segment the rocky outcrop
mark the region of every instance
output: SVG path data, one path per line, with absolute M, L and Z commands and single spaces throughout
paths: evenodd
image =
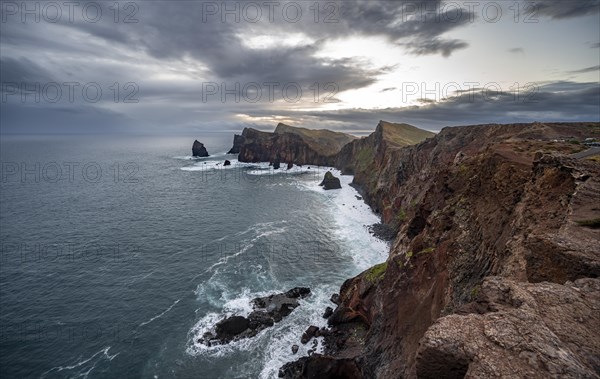
M 236 151 L 239 144 L 239 152 L 238 159 L 242 162 L 260 162 L 281 163 L 301 165 L 309 164 L 326 166 L 335 163 L 335 156 L 344 145 L 357 138 L 347 134 L 325 130 L 313 130 L 288 126 L 280 123 L 273 133 L 259 131 L 251 128 L 245 128 L 240 136 L 234 137 L 234 145 L 231 151 Z
M 286 364 L 279 371 L 278 377 L 286 379 L 297 379 L 301 378 L 318 379 L 326 379 L 355 378 L 360 377 L 361 373 L 360 366 L 353 359 L 339 359 L 329 356 L 317 354 L 308 357 L 302 357 L 297 361 Z
M 254 311 L 246 317 L 236 315 L 228 317 L 218 322 L 212 330 L 204 334 L 197 342 L 211 346 L 217 344 L 225 344 L 238 339 L 252 337 L 265 328 L 272 326 L 290 314 L 299 304 L 298 300 L 309 296 L 311 292 L 309 288 L 297 287 L 286 292 L 253 299 L 251 302 Z
M 448 128 L 417 145 L 402 147 L 392 146 L 385 135 L 385 124 L 369 137 L 347 144 L 338 155 L 338 167 L 354 174 L 355 185 L 360 186 L 366 200 L 397 233 L 386 261 L 346 281 L 333 301 L 338 305 L 328 319 L 330 329 L 325 335 L 325 354 L 305 357 L 282 368 L 282 377 L 309 378 L 315 367 L 339 374 L 342 369 L 346 378 L 519 377 L 548 378 L 598 378 L 600 353 L 598 325 L 600 260 L 597 248 L 600 238 L 593 223 L 600 215 L 600 165 L 594 160 L 568 157 L 584 147 L 564 141 L 600 136 L 600 123 L 535 123 L 504 125 L 482 125 Z
M 598 334 L 597 327 L 600 323 L 600 279 L 581 279 L 561 285 L 554 283 L 523 283 L 499 277 L 488 277 L 482 284 L 474 303 L 467 304 L 455 314 L 440 318 L 429 328 L 421 339 L 416 358 L 416 376 L 422 378 L 477 377 L 481 378 L 502 377 L 545 378 L 551 377 L 570 378 L 596 378 L 600 370 L 600 338 L 589 338 Z
M 209 155 L 205 147 L 202 143 L 197 140 L 195 140 L 192 147 L 192 153 L 194 157 L 208 157 Z
M 340 189 L 341 187 L 340 179 L 334 176 L 331 172 L 332 171 L 329 171 L 325 173 L 323 181 L 318 185 L 322 186 L 325 190 Z

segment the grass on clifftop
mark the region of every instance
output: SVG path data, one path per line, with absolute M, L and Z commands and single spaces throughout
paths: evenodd
M 278 134 L 289 133 L 298 135 L 316 151 L 323 155 L 332 155 L 338 153 L 344 145 L 356 139 L 356 137 L 346 133 L 332 131 L 327 129 L 310 129 L 298 127 L 294 127 L 281 123 L 277 125 L 274 133 Z
M 383 135 L 384 139 L 399 146 L 407 146 L 416 144 L 428 138 L 435 136 L 435 133 L 424 130 L 408 124 L 400 124 L 381 121 L 380 124 L 383 129 Z

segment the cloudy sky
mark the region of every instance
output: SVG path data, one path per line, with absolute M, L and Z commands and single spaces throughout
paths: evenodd
M 324 127 L 355 132 L 372 130 L 380 119 L 396 122 L 405 122 L 435 131 L 445 126 L 495 122 L 566 121 L 600 120 L 600 0 L 524 1 L 448 1 L 428 0 L 406 1 L 258 1 L 187 1 L 1 2 L 0 44 L 2 95 L 0 118 L 2 133 L 197 133 L 205 130 L 238 131 L 247 126 L 270 130 L 279 122 L 314 128 Z

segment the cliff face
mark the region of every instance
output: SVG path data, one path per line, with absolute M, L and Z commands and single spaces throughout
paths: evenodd
M 234 139 L 232 148 L 228 151 L 228 154 L 239 154 L 240 152 L 241 146 L 244 140 L 244 137 L 240 135 L 234 135 Z
M 435 134 L 407 124 L 396 124 L 380 121 L 374 133 L 365 138 L 356 140 L 344 146 L 336 157 L 335 164 L 344 174 L 354 174 L 354 181 L 362 190 L 365 200 L 377 213 L 381 213 L 384 223 L 393 223 L 393 216 L 390 212 L 390 205 L 394 200 L 394 196 L 389 196 L 397 193 L 397 189 L 390 187 L 390 182 L 385 180 L 393 175 L 393 171 L 401 165 L 402 148 L 416 144 L 434 136 Z
M 385 125 L 368 138 L 353 142 L 342 149 L 335 163 L 342 169 L 353 172 L 369 203 L 382 213 L 383 221 L 399 230 L 386 261 L 345 282 L 340 291 L 340 303 L 329 320 L 331 330 L 326 338 L 326 354 L 309 357 L 286 366 L 282 371 L 283 377 L 306 377 L 317 368 L 326 373 L 348 372 L 357 378 L 449 378 L 502 376 L 539 378 L 558 377 L 597 378 L 600 371 L 600 312 L 600 258 L 598 250 L 600 239 L 600 165 L 598 161 L 572 158 L 567 155 L 583 149 L 578 144 L 554 141 L 600 137 L 600 124 L 537 124 L 487 125 L 446 128 L 436 136 L 416 145 L 403 148 L 392 146 L 384 139 Z
M 291 163 L 299 165 L 312 164 L 312 165 L 331 166 L 335 161 L 335 156 L 344 145 L 356 138 L 350 135 L 326 130 L 312 130 L 288 126 L 284 124 L 279 124 L 273 133 L 259 131 L 251 128 L 245 128 L 240 136 L 234 137 L 234 145 L 232 152 L 236 147 L 236 141 L 239 148 L 239 162 L 273 162 Z

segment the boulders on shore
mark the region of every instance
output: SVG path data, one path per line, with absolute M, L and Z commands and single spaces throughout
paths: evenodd
M 341 184 L 339 178 L 335 177 L 331 172 L 332 171 L 328 171 L 325 175 L 323 180 L 320 184 L 320 186 L 324 187 L 325 190 L 337 189 L 341 189 Z
M 265 328 L 272 326 L 290 314 L 299 304 L 298 300 L 307 297 L 311 292 L 309 288 L 301 287 L 296 287 L 284 293 L 280 293 L 262 297 L 256 298 L 251 301 L 254 311 L 246 317 L 236 315 L 225 318 L 217 323 L 212 331 L 206 333 L 197 341 L 209 346 L 217 344 L 225 344 L 238 339 L 252 337 Z
M 194 157 L 208 157 L 209 155 L 203 143 L 202 143 L 197 140 L 195 140 L 192 147 L 192 153 Z

